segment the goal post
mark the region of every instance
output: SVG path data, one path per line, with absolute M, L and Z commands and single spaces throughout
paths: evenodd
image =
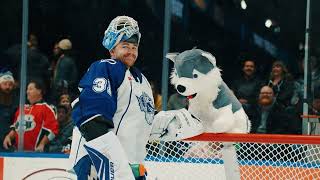
M 243 179 L 303 179 L 320 179 L 320 136 L 284 135 L 256 134 L 218 134 L 206 133 L 182 141 L 158 142 L 148 142 L 147 149 L 146 166 L 151 177 L 153 177 L 158 180 L 166 179 L 175 180 L 188 180 L 188 179 L 204 180 Z

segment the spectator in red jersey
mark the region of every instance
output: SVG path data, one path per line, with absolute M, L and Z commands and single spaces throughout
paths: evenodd
M 58 124 L 55 112 L 53 108 L 43 101 L 43 97 L 45 93 L 45 86 L 39 81 L 33 80 L 29 82 L 27 89 L 27 98 L 29 103 L 24 106 L 25 119 L 24 134 L 24 140 L 23 151 L 34 151 L 43 152 L 46 145 L 57 135 L 58 131 Z M 3 142 L 3 147 L 6 149 L 12 148 L 17 148 L 18 141 L 19 139 L 17 131 L 19 126 L 19 108 L 15 114 L 14 118 L 14 122 L 11 127 L 11 131 L 7 134 Z

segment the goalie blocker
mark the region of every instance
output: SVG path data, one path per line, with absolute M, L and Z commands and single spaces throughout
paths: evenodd
M 166 111 L 162 111 L 160 112 L 155 116 L 149 140 L 173 141 L 181 140 L 184 139 L 192 137 L 200 134 L 204 132 L 202 124 L 200 120 L 192 115 L 185 109 L 183 108 L 184 109 Z

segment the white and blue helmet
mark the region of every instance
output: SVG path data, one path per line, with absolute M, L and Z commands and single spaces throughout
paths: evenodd
M 139 44 L 141 36 L 140 32 L 139 31 L 138 23 L 133 18 L 126 16 L 118 16 L 111 21 L 107 29 L 104 33 L 104 37 L 102 43 L 105 48 L 109 50 L 113 49 L 119 42 L 128 40 L 130 38 L 134 35 L 137 35 L 137 43 Z

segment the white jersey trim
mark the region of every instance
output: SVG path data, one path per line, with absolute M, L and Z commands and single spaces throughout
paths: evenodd
M 80 126 L 81 126 L 91 120 L 97 117 L 102 116 L 102 114 L 97 114 L 93 116 L 84 121 Z

